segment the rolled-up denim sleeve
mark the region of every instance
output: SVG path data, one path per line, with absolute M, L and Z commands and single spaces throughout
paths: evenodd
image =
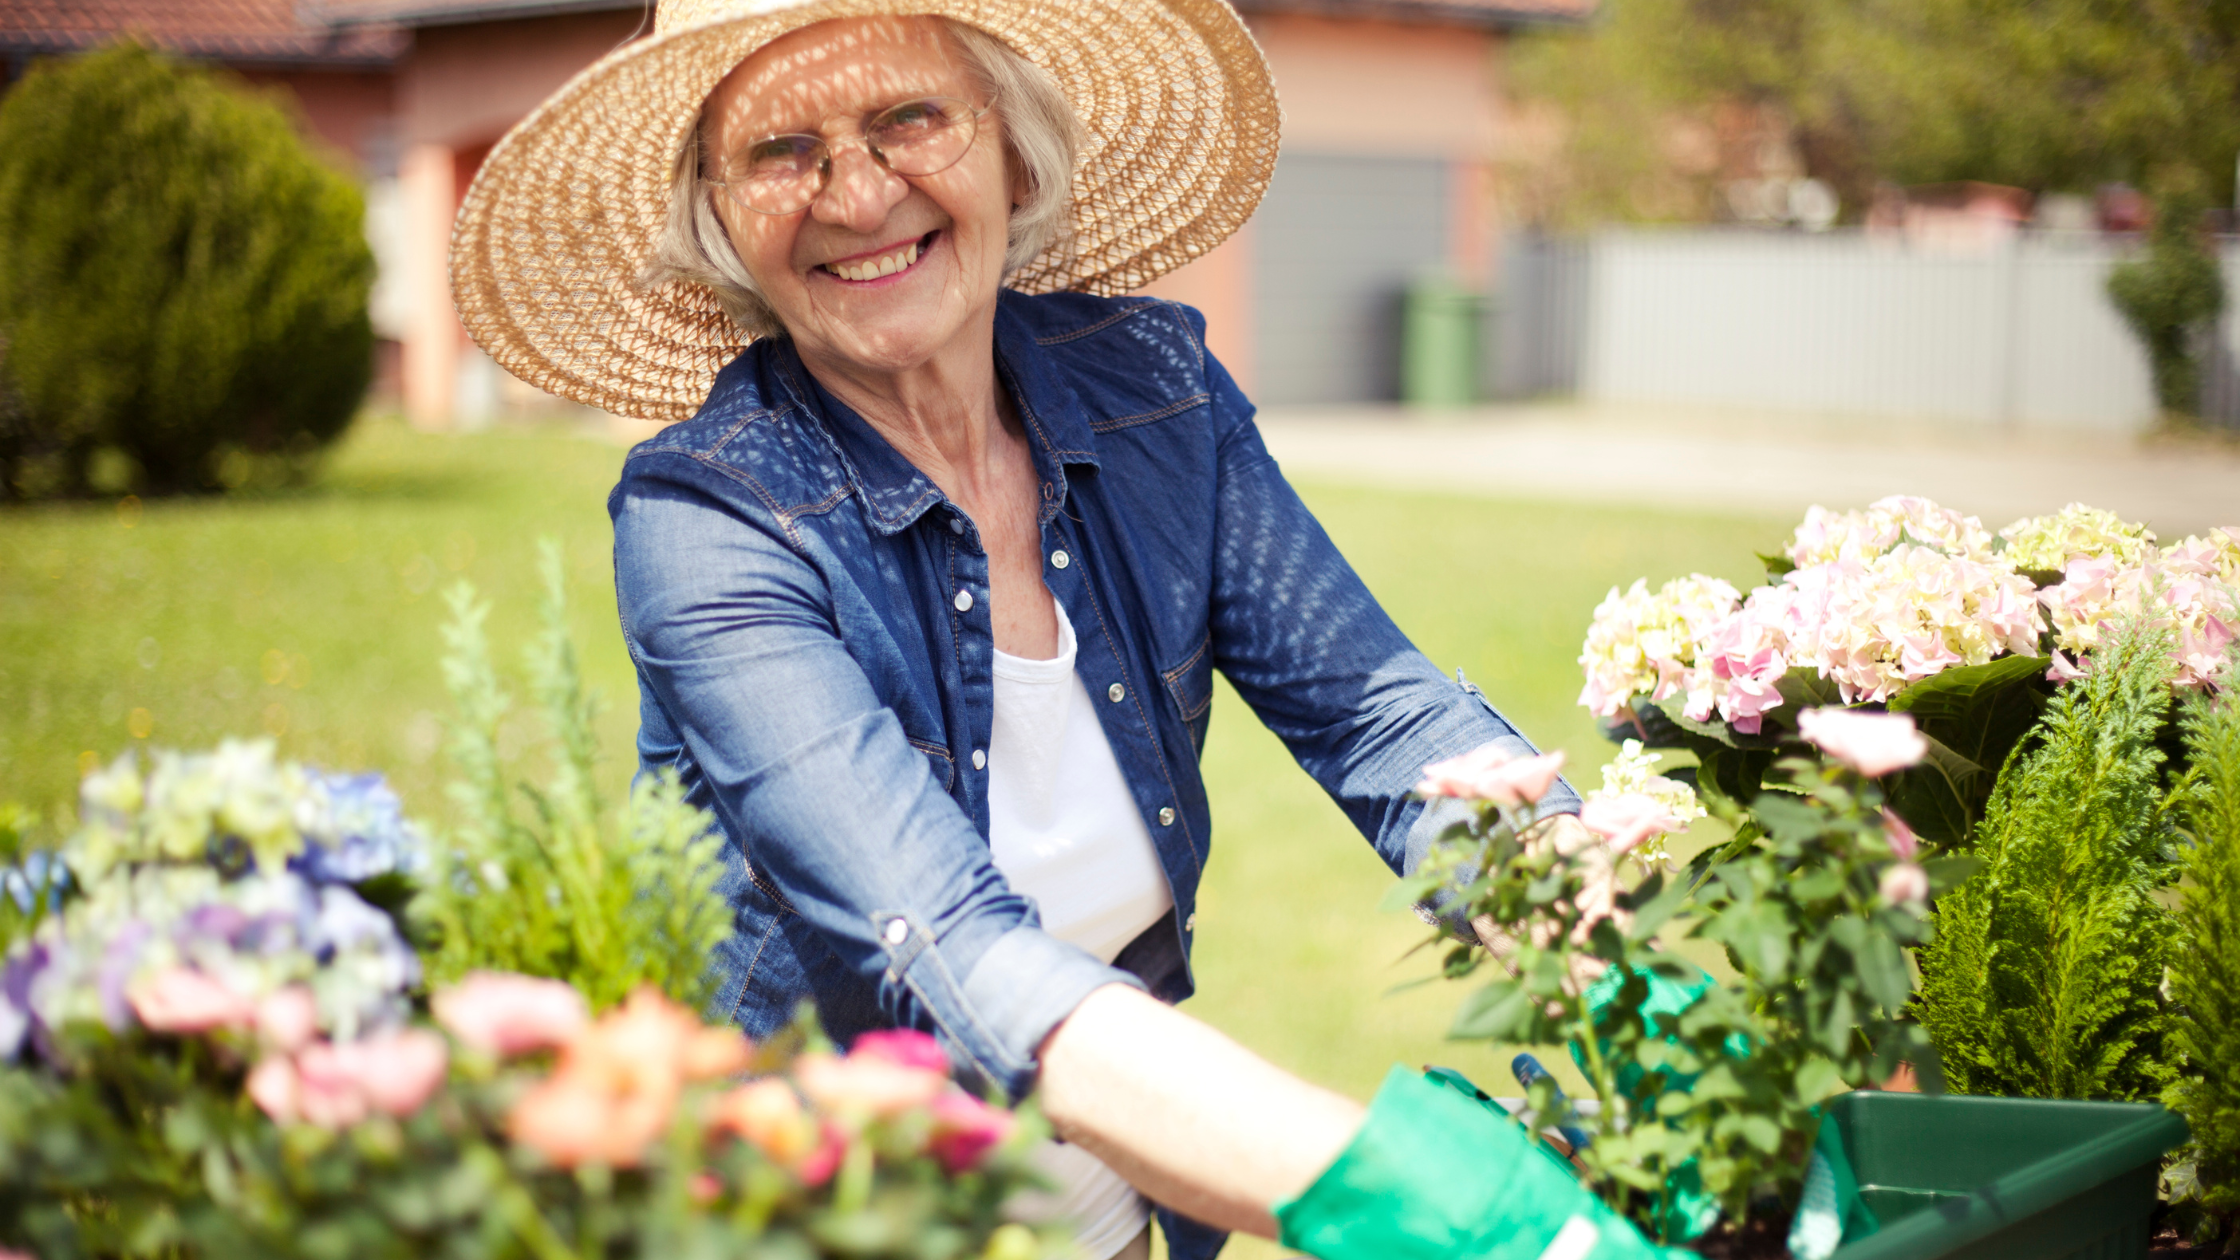
M 1112 983 L 1142 983 L 1042 931 L 1032 904 L 1009 887 L 971 821 L 939 784 L 838 634 L 826 584 L 816 567 L 790 544 L 777 518 L 758 519 L 691 485 L 692 468 L 661 476 L 659 455 L 634 459 L 613 499 L 617 594 L 623 628 L 642 680 L 673 721 L 709 789 L 719 823 L 746 858 L 877 992 L 882 1010 L 896 1025 L 933 1032 L 963 1067 L 1019 1098 L 1033 1085 L 1039 1042 L 1093 989 Z
M 1488 743 L 1505 744 L 1522 756 L 1537 750 L 1475 687 L 1441 673 L 1394 624 L 1283 476 L 1253 422 L 1253 408 L 1219 364 L 1207 359 L 1220 443 L 1212 613 L 1215 662 L 1243 698 L 1398 874 L 1414 870 L 1440 832 L 1462 815 L 1457 802 L 1429 806 L 1411 794 L 1426 765 Z M 1568 783 L 1559 783 L 1541 805 L 1548 812 L 1577 812 L 1580 799 Z

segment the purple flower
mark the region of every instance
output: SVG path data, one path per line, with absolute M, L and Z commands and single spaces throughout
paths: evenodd
M 51 912 L 57 908 L 62 892 L 69 886 L 69 870 L 52 853 L 42 850 L 29 853 L 19 866 L 0 869 L 0 890 L 15 901 L 20 911 L 27 914 L 31 913 L 40 895 L 45 894 L 47 911 Z
M 13 953 L 0 970 L 0 1060 L 12 1060 L 20 1051 L 34 1019 L 30 998 L 31 988 L 39 973 L 49 962 L 49 951 L 46 945 L 33 940 Z
M 128 922 L 107 942 L 97 974 L 99 1007 L 103 1021 L 112 1031 L 121 1032 L 131 1026 L 134 1018 L 125 992 L 138 967 L 141 948 L 153 931 L 145 922 L 135 919 Z

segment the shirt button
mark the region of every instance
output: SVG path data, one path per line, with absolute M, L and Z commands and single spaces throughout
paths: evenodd
M 1176 815 L 1174 809 L 1170 807 L 1164 807 L 1159 811 L 1158 820 L 1161 826 L 1170 826 L 1174 823 Z
M 1070 563 L 1070 557 L 1066 551 L 1061 549 L 1052 552 L 1051 561 L 1053 567 L 1062 570 L 1068 567 Z
M 984 769 L 987 763 L 987 755 L 984 749 L 975 749 L 972 754 L 971 759 L 973 766 L 976 770 Z
M 1186 919 L 1183 926 L 1186 932 L 1194 932 L 1196 917 L 1193 911 Z
M 959 516 L 952 515 L 949 520 L 949 526 L 953 534 L 961 535 L 965 530 L 965 525 L 963 519 Z
M 889 920 L 885 927 L 883 935 L 887 943 L 892 946 L 899 946 L 907 940 L 910 929 L 905 919 L 897 917 Z
M 958 590 L 953 602 L 957 612 L 969 612 L 973 606 L 974 600 L 970 592 L 966 590 Z
M 1123 684 L 1115 683 L 1108 688 L 1108 696 L 1111 702 L 1117 703 L 1123 700 L 1126 694 Z

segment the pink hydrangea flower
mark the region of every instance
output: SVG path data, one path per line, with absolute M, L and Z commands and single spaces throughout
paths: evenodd
M 506 973 L 477 970 L 434 995 L 430 1005 L 437 1022 L 463 1044 L 486 1053 L 508 1056 L 564 1045 L 589 1025 L 589 1010 L 582 995 L 564 982 Z
M 1518 757 L 1496 743 L 1489 743 L 1462 755 L 1426 767 L 1416 790 L 1420 795 L 1491 801 L 1506 806 L 1535 803 L 1545 796 L 1559 776 L 1565 755 L 1560 752 Z
M 1831 707 L 1804 710 L 1798 717 L 1801 736 L 1840 763 L 1869 777 L 1878 777 L 1919 763 L 1927 754 L 1927 744 L 1908 713 L 1876 713 Z
M 173 966 L 154 971 L 131 986 L 126 995 L 135 1015 L 149 1030 L 165 1033 L 200 1033 L 223 1027 L 245 1027 L 252 1022 L 256 1009 L 251 1000 L 215 978 L 195 969 Z

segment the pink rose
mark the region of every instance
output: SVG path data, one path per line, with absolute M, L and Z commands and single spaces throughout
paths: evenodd
M 1016 1124 L 1008 1113 L 990 1107 L 960 1089 L 942 1095 L 933 1105 L 934 1126 L 928 1146 L 952 1175 L 976 1167 L 990 1150 L 1009 1138 Z
M 347 1052 L 331 1043 L 319 1042 L 308 1046 L 294 1058 L 298 1085 L 297 1106 L 302 1121 L 324 1128 L 339 1129 L 353 1125 L 366 1118 L 369 1107 Z
M 1885 869 L 1880 880 L 1879 890 L 1883 901 L 1894 906 L 1918 906 L 1927 899 L 1929 892 L 1928 878 L 1924 869 L 1914 862 L 1899 862 Z
M 1539 802 L 1558 778 L 1565 756 L 1559 752 L 1519 758 L 1497 743 L 1489 743 L 1462 755 L 1426 767 L 1416 790 L 1419 795 L 1484 800 L 1507 806 Z
M 435 994 L 430 1005 L 437 1022 L 463 1044 L 486 1053 L 508 1056 L 568 1044 L 589 1022 L 588 1008 L 582 995 L 563 982 L 498 972 L 477 971 Z
M 934 1036 L 912 1029 L 891 1029 L 867 1032 L 858 1036 L 851 1047 L 850 1056 L 872 1055 L 906 1067 L 915 1067 L 946 1074 L 950 1071 L 949 1061 Z
M 803 1055 L 796 1065 L 794 1073 L 804 1093 L 819 1106 L 831 1112 L 886 1118 L 929 1105 L 949 1086 L 945 1074 L 920 1067 L 905 1066 L 876 1055 L 856 1055 L 843 1059 L 824 1054 Z
M 165 1033 L 199 1033 L 222 1027 L 241 1027 L 250 1024 L 255 1012 L 251 1001 L 220 981 L 197 970 L 180 967 L 166 967 L 143 978 L 128 990 L 128 1001 L 142 1024 L 153 1031 Z
M 317 1033 L 317 1015 L 315 999 L 307 985 L 291 984 L 274 991 L 257 1003 L 254 1013 L 254 1022 L 263 1043 L 284 1054 L 291 1054 L 308 1044 Z
M 1839 763 L 1871 778 L 1919 763 L 1927 755 L 1927 744 L 1908 713 L 1876 713 L 1833 707 L 1824 707 L 1800 712 L 1798 720 L 1800 734 Z
M 301 1118 L 300 1081 L 292 1058 L 284 1054 L 276 1054 L 259 1061 L 249 1073 L 245 1084 L 248 1095 L 267 1116 L 277 1124 L 293 1124 Z
M 1585 800 L 1579 818 L 1585 828 L 1603 839 L 1614 853 L 1624 854 L 1654 835 L 1683 829 L 1684 825 L 1677 820 L 1663 803 L 1643 793 L 1626 793 L 1612 796 L 1595 796 Z
M 448 1066 L 448 1045 L 440 1035 L 422 1027 L 389 1031 L 349 1045 L 349 1067 L 358 1089 L 373 1109 L 400 1118 L 417 1112 L 444 1084 Z
M 1888 808 L 1883 808 L 1881 814 L 1887 839 L 1896 855 L 1902 859 L 1910 861 L 1916 857 L 1919 847 L 1918 837 L 1903 820 Z

